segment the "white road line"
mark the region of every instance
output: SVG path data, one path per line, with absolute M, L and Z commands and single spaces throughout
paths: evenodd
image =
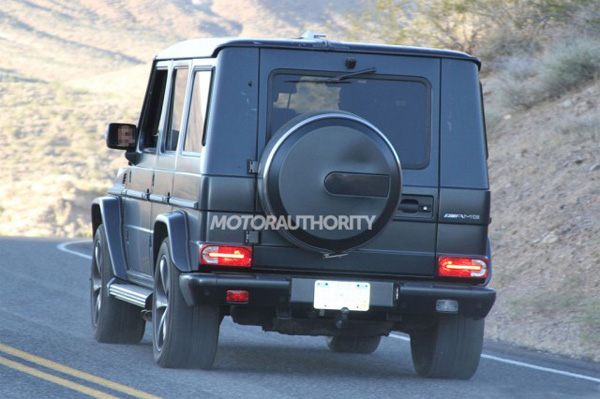
M 402 336 L 394 334 L 390 334 L 389 337 L 401 340 L 408 342 L 410 342 L 410 338 L 405 336 Z
M 532 364 L 503 358 L 495 356 L 482 353 L 481 358 L 482 358 L 499 362 L 512 365 L 531 369 L 570 377 L 594 382 L 600 383 L 600 378 L 597 378 L 585 375 L 578 374 L 556 369 L 545 367 L 539 366 Z M 401 340 L 406 342 L 410 342 L 410 337 L 393 334 L 390 334 L 389 337 Z
M 481 357 L 486 359 L 493 360 L 499 362 L 513 365 L 532 369 L 565 376 L 586 380 L 598 383 L 600 383 L 600 378 L 597 378 L 585 375 L 578 374 L 560 370 L 544 367 L 522 362 L 512 360 L 486 354 L 482 354 Z
M 91 260 L 93 256 L 86 254 L 82 253 L 68 249 L 67 246 L 74 244 L 87 243 L 91 242 L 88 240 L 85 240 L 81 241 L 71 241 L 59 244 L 57 247 L 58 250 L 78 256 L 82 257 L 86 259 Z

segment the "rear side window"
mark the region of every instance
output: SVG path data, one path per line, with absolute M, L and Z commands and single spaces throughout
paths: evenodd
M 173 86 L 170 105 L 171 106 L 169 114 L 170 116 L 169 125 L 166 131 L 165 140 L 165 151 L 175 151 L 176 149 L 181 129 L 181 125 L 185 99 L 187 82 L 188 80 L 188 68 L 178 68 L 173 71 Z
M 202 149 L 206 115 L 209 93 L 211 77 L 211 71 L 207 70 L 199 70 L 194 72 L 194 77 L 191 101 L 188 119 L 187 132 L 183 148 L 184 152 L 200 153 Z
M 353 113 L 367 120 L 383 132 L 394 147 L 399 156 L 404 168 L 413 169 L 425 168 L 429 164 L 430 152 L 430 90 L 426 81 L 420 79 L 373 77 L 365 78 L 361 77 L 344 79 L 333 82 L 323 81 L 332 76 L 284 73 L 277 73 L 271 77 L 270 85 L 269 136 L 273 134 L 285 123 L 294 117 L 310 111 L 325 110 L 341 110 Z

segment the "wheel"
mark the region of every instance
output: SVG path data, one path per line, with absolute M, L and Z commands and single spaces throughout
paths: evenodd
M 214 361 L 218 344 L 219 329 L 222 318 L 220 308 L 216 305 L 202 305 L 190 307 L 185 301 L 179 287 L 179 277 L 180 273 L 172 263 L 168 241 L 165 238 L 160 247 L 155 268 L 152 316 L 153 324 L 153 349 L 155 361 L 162 367 L 173 368 L 210 368 Z
M 464 379 L 472 378 L 478 367 L 482 349 L 484 330 L 484 319 L 477 320 L 457 315 L 440 315 L 435 326 L 426 330 L 411 333 L 411 350 L 414 368 L 419 376 L 431 378 Z
M 355 337 L 347 337 L 335 336 L 333 337 L 327 337 L 327 345 L 332 352 L 352 353 L 363 354 L 368 354 L 372 353 L 377 349 L 381 339 L 381 336 Z
M 96 230 L 94 241 L 90 284 L 91 320 L 95 338 L 98 342 L 107 343 L 137 343 L 143 338 L 145 327 L 145 322 L 141 317 L 140 308 L 109 296 L 107 285 L 114 277 L 112 266 L 106 242 L 106 234 L 104 226 L 100 225 Z

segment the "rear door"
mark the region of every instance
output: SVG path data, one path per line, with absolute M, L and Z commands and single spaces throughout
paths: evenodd
M 199 205 L 203 189 L 202 184 L 201 166 L 204 155 L 205 129 L 214 60 L 210 59 L 198 59 L 193 61 L 193 68 L 191 72 L 191 92 L 186 102 L 187 108 L 183 115 L 182 130 L 177 161 L 176 172 L 173 178 L 173 189 L 171 194 L 170 203 L 175 209 L 183 209 L 187 213 L 190 232 L 200 232 L 200 219 Z M 197 234 L 191 233 L 192 238 L 197 240 Z
M 376 238 L 364 246 L 340 258 L 324 259 L 321 254 L 305 251 L 291 244 L 275 231 L 263 231 L 254 251 L 254 269 L 340 273 L 429 276 L 434 274 L 436 242 L 439 170 L 439 136 L 440 60 L 432 58 L 327 52 L 261 49 L 260 101 L 258 159 L 269 140 L 281 126 L 296 116 L 307 112 L 328 109 L 351 112 L 369 121 L 381 130 L 393 145 L 402 163 L 403 187 L 401 203 L 393 219 Z M 325 84 L 311 82 L 366 70 L 365 74 Z M 356 66 L 350 70 L 347 66 L 349 58 L 356 61 Z M 264 214 L 261 204 L 257 201 L 256 214 Z
M 163 133 L 160 138 L 159 149 L 154 171 L 154 180 L 150 196 L 151 208 L 151 222 L 152 229 L 157 216 L 171 211 L 172 207 L 170 203 L 173 191 L 174 172 L 176 165 L 178 147 L 183 135 L 182 123 L 183 125 L 188 83 L 190 75 L 190 61 L 175 61 L 171 71 L 168 98 L 166 103 L 165 124 L 163 128 Z M 154 265 L 150 265 L 146 273 L 152 274 Z

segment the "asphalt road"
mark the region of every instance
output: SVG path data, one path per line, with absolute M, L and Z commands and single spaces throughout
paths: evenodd
M 107 345 L 94 342 L 90 325 L 88 289 L 91 244 L 44 239 L 2 238 L 0 245 L 0 398 L 32 398 L 43 397 L 70 398 L 92 396 L 98 397 L 241 398 L 538 398 L 600 398 L 600 364 L 570 360 L 486 342 L 479 370 L 470 381 L 431 380 L 417 377 L 413 370 L 407 338 L 399 335 L 384 338 L 378 350 L 372 355 L 335 354 L 328 351 L 323 337 L 294 337 L 262 332 L 260 328 L 237 326 L 227 317 L 222 324 L 219 349 L 214 369 L 209 371 L 160 369 L 153 360 L 149 325 L 141 345 Z

